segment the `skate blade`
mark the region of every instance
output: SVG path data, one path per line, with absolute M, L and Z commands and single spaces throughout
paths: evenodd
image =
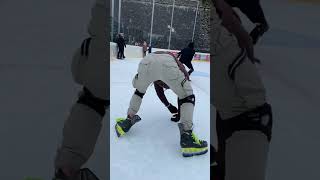
M 125 134 L 125 133 L 121 127 L 117 124 L 116 123 L 115 128 L 116 132 L 118 137 L 124 136 Z
M 206 154 L 208 152 L 208 148 L 206 147 L 207 148 L 202 148 L 195 151 L 193 149 L 192 153 L 191 151 L 186 151 L 186 149 L 183 149 L 182 152 L 183 157 L 190 157 L 200 155 Z
M 124 118 L 116 118 L 116 122 L 117 122 L 115 126 L 115 129 L 118 137 L 120 137 L 126 134 L 125 133 L 123 130 L 117 123 L 122 121 L 126 119 Z

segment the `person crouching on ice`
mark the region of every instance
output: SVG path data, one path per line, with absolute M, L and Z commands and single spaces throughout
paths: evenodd
M 180 132 L 180 144 L 183 157 L 189 157 L 195 155 L 200 155 L 204 154 L 208 151 L 207 142 L 203 140 L 199 140 L 193 132 L 193 114 L 195 102 L 195 96 L 189 80 L 189 76 L 184 67 L 177 59 L 174 55 L 169 52 L 158 51 L 147 56 L 141 60 L 138 68 L 138 72 L 133 79 L 133 87 L 136 89 L 130 101 L 130 104 L 127 113 L 127 118 L 118 119 L 115 128 L 118 137 L 124 136 L 134 124 L 142 119 L 137 115 L 144 95 L 149 85 L 154 82 L 159 83 L 160 81 L 167 85 L 178 97 L 178 104 L 180 111 L 180 121 L 178 125 Z

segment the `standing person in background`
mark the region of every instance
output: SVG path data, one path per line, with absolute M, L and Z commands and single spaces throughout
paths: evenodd
M 124 34 L 122 33 L 121 32 L 121 37 L 122 47 L 121 51 L 122 57 L 121 56 L 122 59 L 126 58 L 124 54 L 124 50 L 126 47 L 126 43 L 124 38 Z
M 143 43 L 143 57 L 147 56 L 146 55 L 147 50 L 148 52 L 148 45 L 145 40 Z
M 121 54 L 120 49 L 120 45 L 121 47 L 120 40 L 120 32 L 117 36 L 116 42 L 117 44 L 118 51 L 117 55 L 117 59 L 120 59 L 120 52 Z
M 250 35 L 253 41 L 253 44 L 256 44 L 259 39 L 263 34 L 269 30 L 269 26 L 266 19 L 262 8 L 260 2 L 260 0 L 226 0 L 226 1 L 230 6 L 239 8 L 241 12 L 245 14 L 249 19 L 250 21 L 256 25 L 254 29 L 250 32 Z
M 152 46 L 150 45 L 148 49 L 148 53 L 151 54 L 152 52 Z
M 118 53 L 117 58 L 119 59 L 123 59 L 125 58 L 124 53 L 124 49 L 126 46 L 126 45 L 123 33 L 120 33 L 118 36 L 117 42 L 118 48 Z
M 191 62 L 192 61 L 195 54 L 194 45 L 194 43 L 192 42 L 187 45 L 189 46 L 185 48 L 178 53 L 178 59 L 180 56 L 180 59 L 179 59 L 181 63 L 185 64 L 189 69 L 188 74 L 191 75 L 191 74 L 194 70 L 193 66 Z

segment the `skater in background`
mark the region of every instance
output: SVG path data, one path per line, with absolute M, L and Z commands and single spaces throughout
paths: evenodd
M 118 52 L 117 58 L 119 59 L 123 59 L 125 58 L 124 53 L 124 49 L 126 46 L 126 45 L 123 33 L 119 33 L 118 36 L 117 40 Z
M 233 10 L 224 0 L 210 0 L 211 4 L 210 33 L 211 69 L 211 105 L 213 105 L 216 111 L 216 129 L 218 144 L 216 151 L 211 143 L 211 173 L 214 179 L 223 180 L 265 180 L 269 146 L 271 140 L 272 130 L 272 113 L 271 106 L 266 99 L 266 91 L 258 71 L 255 63 L 259 61 L 255 57 L 252 39 L 242 26 L 238 18 L 234 15 Z
M 256 25 L 254 29 L 250 32 L 250 35 L 253 41 L 253 44 L 256 44 L 259 39 L 263 34 L 269 30 L 269 26 L 266 19 L 262 8 L 260 2 L 260 0 L 225 0 L 230 6 L 239 8 L 241 12 L 245 14 L 249 19 L 250 21 Z
M 85 39 L 80 47 L 75 52 L 72 61 L 72 73 L 74 81 L 83 87 L 83 89 L 79 95 L 78 99 L 73 105 L 69 115 L 64 124 L 62 142 L 57 151 L 55 159 L 55 174 L 53 180 L 99 180 L 88 168 L 81 169 L 91 156 L 94 151 L 95 145 L 101 129 L 103 117 L 104 117 L 109 106 L 109 97 L 107 97 L 109 86 L 107 69 L 109 62 L 108 60 L 109 56 L 105 50 L 107 37 L 106 26 L 107 28 L 107 21 L 106 0 L 96 0 L 96 1 L 92 10 L 92 16 L 88 28 L 89 38 Z
M 146 41 L 144 41 L 142 46 L 143 50 L 143 57 L 145 57 L 148 50 L 148 45 Z
M 153 46 L 149 45 L 148 52 L 148 54 L 151 54 L 152 52 L 152 47 Z
M 120 38 L 120 32 L 117 36 L 116 41 L 118 51 L 117 55 L 117 59 L 120 59 L 121 50 L 120 49 L 121 45 Z
M 122 119 L 118 119 L 115 128 L 116 132 L 119 137 L 125 135 L 133 125 L 141 120 L 137 114 L 140 108 L 144 96 L 150 84 L 161 81 L 169 87 L 178 97 L 178 104 L 180 111 L 180 121 L 178 125 L 180 132 L 180 143 L 182 154 L 185 157 L 204 154 L 208 151 L 207 142 L 197 138 L 193 131 L 193 114 L 195 102 L 195 98 L 191 84 L 189 80 L 189 76 L 184 67 L 171 52 L 158 51 L 147 56 L 141 60 L 138 68 L 138 72 L 133 79 L 133 87 L 135 88 L 135 92 L 133 93 L 127 113 L 127 117 Z
M 178 53 L 178 57 L 181 63 L 185 64 L 189 69 L 188 74 L 191 75 L 191 74 L 194 70 L 193 66 L 191 62 L 192 61 L 195 54 L 194 45 L 194 43 L 192 42 L 187 45 L 189 46 L 183 49 Z

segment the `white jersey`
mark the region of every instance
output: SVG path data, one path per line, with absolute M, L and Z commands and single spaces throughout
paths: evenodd
M 233 35 L 221 24 L 222 22 L 216 10 L 215 4 L 211 3 L 211 8 L 210 6 L 211 11 L 210 24 L 210 44 L 211 54 L 214 56 L 220 53 L 223 49 L 224 48 L 232 44 L 233 43 L 237 43 L 237 40 L 234 35 Z M 235 44 L 236 46 L 238 45 L 236 44 Z

